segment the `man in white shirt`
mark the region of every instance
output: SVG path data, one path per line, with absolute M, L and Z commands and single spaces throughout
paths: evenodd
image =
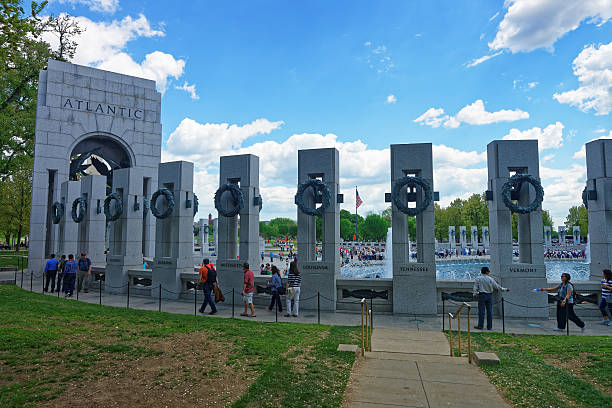
M 509 291 L 510 289 L 500 286 L 493 278 L 489 276 L 490 271 L 488 267 L 481 267 L 481 275 L 476 278 L 474 282 L 473 292 L 474 300 L 478 299 L 478 325 L 473 327 L 482 331 L 483 327 L 484 319 L 486 308 L 487 320 L 487 330 L 492 330 L 492 295 L 494 290 L 505 291 Z

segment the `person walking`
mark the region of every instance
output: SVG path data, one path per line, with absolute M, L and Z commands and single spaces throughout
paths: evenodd
M 64 266 L 63 279 L 63 286 L 65 297 L 72 297 L 75 286 L 75 282 L 78 269 L 77 263 L 74 259 L 74 255 L 69 253 L 68 260 Z
M 555 287 L 547 288 L 538 288 L 542 291 L 551 292 L 557 291 L 557 327 L 553 331 L 563 331 L 566 327 L 566 321 L 569 320 L 573 321 L 584 333 L 585 327 L 585 323 L 575 314 L 574 307 L 574 302 L 575 292 L 573 284 L 570 283 L 571 277 L 570 273 L 562 273 L 561 278 L 561 283 Z
M 83 252 L 78 262 L 78 280 L 77 291 L 80 292 L 83 288 L 85 293 L 88 293 L 89 278 L 91 274 L 91 263 L 90 259 L 86 257 L 86 253 Z
M 58 269 L 57 288 L 57 292 L 58 294 L 61 290 L 64 268 L 66 261 L 66 255 L 61 255 L 61 260 L 60 258 Z
M 287 311 L 284 317 L 298 317 L 299 311 L 299 302 L 301 282 L 301 276 L 297 267 L 297 264 L 294 260 L 289 266 L 286 301 Z M 292 311 L 292 300 L 293 302 L 293 314 Z
M 272 296 L 271 302 L 268 308 L 271 312 L 275 304 L 276 304 L 278 312 L 282 312 L 282 306 L 280 297 L 280 293 L 282 286 L 282 282 L 279 269 L 274 265 L 272 267 L 272 275 L 270 280 L 267 286 L 271 288 Z
M 495 280 L 495 279 L 489 276 L 490 272 L 489 268 L 485 266 L 481 268 L 481 275 L 474 280 L 473 293 L 474 300 L 478 299 L 478 324 L 474 328 L 481 330 L 483 329 L 484 319 L 486 309 L 487 325 L 487 330 L 492 330 L 492 299 L 494 290 L 505 291 L 509 291 L 510 289 L 500 286 Z
M 206 257 L 203 261 L 202 267 L 199 269 L 200 283 L 204 293 L 204 300 L 199 310 L 200 313 L 204 313 L 207 305 L 210 304 L 211 308 L 211 312 L 208 313 L 211 315 L 217 314 L 216 304 L 211 296 L 211 292 L 214 290 L 214 286 L 218 284 L 217 275 L 216 271 L 214 267 Z
M 49 259 L 46 263 L 44 271 L 45 281 L 44 292 L 48 292 L 49 286 L 50 281 L 51 283 L 51 292 L 55 291 L 56 274 L 57 274 L 59 267 L 59 261 L 55 258 L 55 254 L 51 254 Z
M 243 265 L 244 276 L 244 280 L 242 292 L 244 307 L 244 312 L 240 315 L 249 317 L 247 308 L 250 308 L 251 312 L 250 317 L 256 317 L 254 309 L 253 301 L 254 287 L 254 277 L 253 273 L 249 268 L 249 264 L 245 262 Z
M 274 259 L 274 255 L 272 251 L 270 253 L 270 263 L 272 264 Z
M 612 326 L 612 271 L 608 269 L 603 269 L 603 279 L 601 282 L 602 293 L 601 294 L 601 300 L 599 306 L 600 310 L 602 314 L 602 319 L 601 324 L 605 325 Z

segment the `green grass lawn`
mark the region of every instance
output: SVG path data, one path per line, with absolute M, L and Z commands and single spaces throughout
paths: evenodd
M 27 259 L 28 251 L 20 251 L 17 253 L 14 251 L 10 251 L 2 250 L 0 253 L 0 267 L 11 266 L 16 266 L 20 265 L 24 268 L 27 268 Z M 22 258 L 19 262 L 18 258 Z
M 507 335 L 499 333 L 474 333 L 472 337 L 473 350 L 495 352 L 501 360 L 501 366 L 484 366 L 483 370 L 505 397 L 515 407 L 591 407 L 595 408 L 612 407 L 612 337 L 598 336 L 515 335 Z M 467 344 L 465 333 L 463 333 L 463 351 L 466 352 Z M 456 345 L 456 332 L 452 334 Z
M 360 331 L 353 327 L 283 323 L 264 323 L 246 320 L 213 318 L 102 306 L 28 292 L 12 285 L 0 287 L 0 407 L 43 406 L 94 404 L 94 398 L 104 398 L 109 383 L 117 393 L 125 392 L 123 396 L 125 406 L 155 402 L 169 406 L 204 405 L 201 401 L 216 401 L 221 405 L 240 407 L 300 407 L 304 406 L 339 407 L 355 356 L 351 353 L 335 351 L 340 343 L 358 343 Z

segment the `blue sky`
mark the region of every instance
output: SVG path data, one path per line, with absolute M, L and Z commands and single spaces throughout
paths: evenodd
M 212 197 L 218 183 L 218 156 L 246 152 L 260 156 L 262 194 L 265 202 L 262 219 L 285 215 L 295 219 L 296 149 L 335 146 L 340 150 L 341 182 L 347 209 L 354 208 L 354 186 L 359 184 L 363 213 L 385 209 L 384 192 L 389 190 L 389 143 L 433 142 L 434 146 L 435 189 L 440 191 L 442 204 L 486 190 L 486 143 L 498 138 L 538 138 L 540 142 L 540 170 L 545 190 L 544 208 L 551 211 L 557 225 L 564 220 L 569 206 L 578 204 L 586 175 L 582 145 L 593 138 L 612 137 L 612 42 L 612 1 L 511 0 L 507 1 L 410 1 L 282 2 L 276 1 L 178 2 L 170 7 L 167 2 L 112 0 L 53 0 L 47 12 L 75 15 L 87 30 L 80 40 L 75 62 L 157 80 L 158 88 L 162 92 L 163 160 L 192 160 L 197 167 L 195 191 L 201 197 L 200 216 L 213 212 Z

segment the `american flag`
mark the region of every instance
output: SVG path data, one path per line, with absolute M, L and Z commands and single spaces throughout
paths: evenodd
M 356 189 L 356 208 L 360 208 L 359 207 L 363 202 L 359 195 L 357 188 Z

